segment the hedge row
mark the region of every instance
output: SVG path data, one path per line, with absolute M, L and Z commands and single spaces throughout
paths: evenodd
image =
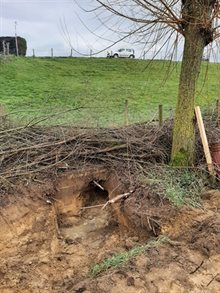
M 0 37 L 0 53 L 3 53 L 3 41 L 5 41 L 5 43 L 9 43 L 10 44 L 9 49 L 9 53 L 15 55 L 16 55 L 16 46 L 15 37 L 12 37 L 9 36 L 5 37 Z M 18 46 L 18 50 L 19 56 L 26 56 L 27 47 L 27 43 L 25 39 L 21 37 L 17 37 Z

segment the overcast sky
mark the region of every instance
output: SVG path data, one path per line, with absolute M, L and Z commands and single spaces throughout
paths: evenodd
M 28 55 L 32 55 L 32 49 L 35 49 L 37 55 L 50 55 L 50 49 L 54 47 L 54 53 L 58 55 L 70 55 L 70 44 L 66 39 L 64 33 L 67 33 L 65 26 L 68 28 L 71 40 L 75 49 L 81 51 L 83 48 L 83 54 L 87 50 L 89 50 L 90 43 L 90 39 L 84 35 L 84 30 L 79 20 L 76 15 L 80 15 L 83 17 L 81 9 L 77 6 L 75 1 L 71 0 L 0 0 L 0 11 L 1 15 L 0 34 L 4 36 L 8 35 L 13 36 L 15 33 L 15 20 L 17 23 L 17 34 L 23 37 L 27 40 L 28 48 Z M 92 36 L 90 36 L 92 42 Z
M 70 55 L 71 47 L 74 49 L 73 56 L 85 55 L 89 55 L 91 49 L 94 53 L 104 50 L 97 56 L 106 56 L 107 49 L 117 37 L 114 33 L 110 31 L 103 25 L 100 22 L 94 14 L 84 12 L 80 6 L 87 8 L 94 8 L 97 4 L 95 0 L 0 0 L 0 36 L 14 36 L 15 32 L 15 20 L 17 23 L 17 34 L 27 40 L 28 49 L 26 55 L 32 55 L 34 48 L 36 56 L 47 56 L 51 54 L 51 47 L 54 51 L 54 55 L 59 56 L 66 56 Z M 142 57 L 145 49 L 142 45 L 135 44 L 130 44 L 123 42 L 112 47 L 113 50 L 124 46 L 136 49 L 136 57 Z M 160 42 L 149 51 L 146 57 L 151 58 L 160 47 Z M 129 26 L 123 18 L 118 24 L 121 28 L 128 29 Z M 100 17 L 104 22 L 108 20 L 108 26 L 111 26 L 108 15 L 101 15 Z M 157 56 L 157 58 L 163 58 L 166 50 L 162 50 Z M 180 48 L 176 58 L 180 58 L 182 49 Z M 111 25 L 114 26 L 114 20 Z
M 15 32 L 15 20 L 17 23 L 17 34 L 27 40 L 28 49 L 27 54 L 31 56 L 34 48 L 37 56 L 50 55 L 52 47 L 54 50 L 54 55 L 61 56 L 66 56 L 70 55 L 71 47 L 76 50 L 73 55 L 85 54 L 89 55 L 90 51 L 96 52 L 104 50 L 99 56 L 106 56 L 106 47 L 111 45 L 110 40 L 116 40 L 117 38 L 114 34 L 101 25 L 94 14 L 84 12 L 78 4 L 84 7 L 94 7 L 96 4 L 95 0 L 8 0 L 0 0 L 0 36 L 14 36 Z M 123 46 L 135 47 L 138 57 L 143 53 L 141 46 L 133 45 L 129 45 L 125 42 L 113 47 L 113 49 Z M 159 45 L 153 48 L 149 54 L 153 54 Z M 127 25 L 124 20 L 123 26 Z

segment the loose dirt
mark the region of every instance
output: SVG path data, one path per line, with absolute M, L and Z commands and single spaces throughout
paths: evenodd
M 186 207 L 179 209 L 172 207 L 169 202 L 147 187 L 142 187 L 133 191 L 131 195 L 114 204 L 108 204 L 104 209 L 103 206 L 108 200 L 128 191 L 126 184 L 115 174 L 101 167 L 64 174 L 57 179 L 52 181 L 33 182 L 29 185 L 18 185 L 16 193 L 9 194 L 1 203 L 0 210 L 0 292 L 7 293 L 28 292 L 54 292 L 99 293 L 108 292 L 112 293 L 157 292 L 161 293 L 200 292 L 220 293 L 220 191 L 210 191 L 203 196 L 203 209 L 195 209 Z M 128 251 L 134 247 L 148 243 L 157 237 L 162 235 L 168 236 L 166 241 L 131 259 L 121 267 L 112 268 L 94 277 L 88 274 L 92 266 L 115 254 Z M 96 183 L 103 186 L 102 190 Z

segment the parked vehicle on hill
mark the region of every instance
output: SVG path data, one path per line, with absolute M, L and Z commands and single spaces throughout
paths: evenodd
M 107 58 L 133 58 L 131 59 L 135 58 L 135 53 L 134 49 L 126 48 L 122 48 L 115 51 L 107 52 Z

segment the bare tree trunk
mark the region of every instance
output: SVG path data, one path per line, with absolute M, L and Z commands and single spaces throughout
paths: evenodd
M 194 155 L 194 113 L 195 99 L 196 81 L 198 77 L 200 67 L 204 49 L 205 45 L 204 39 L 194 30 L 194 32 L 190 31 L 186 35 L 184 51 L 182 63 L 179 87 L 178 101 L 176 111 L 175 117 L 173 134 L 172 155 L 172 165 L 190 165 L 193 163 Z
M 209 41 L 210 36 L 208 29 L 204 30 L 196 20 L 198 16 L 197 13 L 203 11 L 208 11 L 207 6 L 201 9 L 201 4 L 198 0 L 190 1 L 188 0 L 188 11 L 192 12 L 187 15 L 186 22 L 187 24 L 184 32 L 185 36 L 185 40 L 183 57 L 180 77 L 178 99 L 174 122 L 173 139 L 171 159 L 172 165 L 181 166 L 188 166 L 193 164 L 195 147 L 194 113 L 196 85 L 199 73 L 202 58 L 205 47 Z M 191 21 L 194 16 L 195 22 Z M 200 6 L 196 7 L 196 3 Z M 190 18 L 190 21 L 187 19 Z

